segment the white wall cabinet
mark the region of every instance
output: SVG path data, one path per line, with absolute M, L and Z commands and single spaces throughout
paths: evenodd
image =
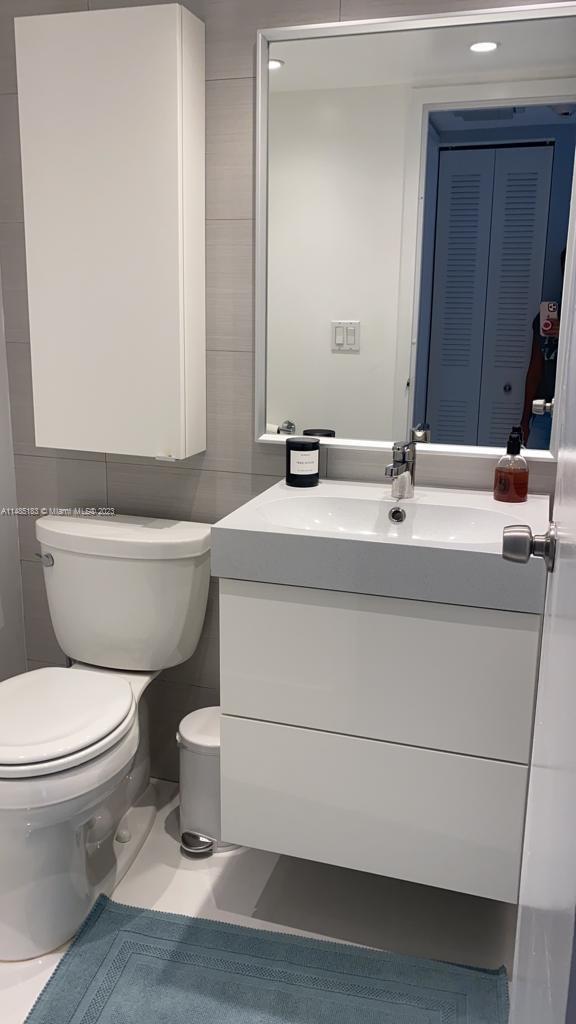
M 177 3 L 20 18 L 15 19 L 36 444 L 42 446 L 181 459 L 205 449 L 204 112 L 204 25 Z

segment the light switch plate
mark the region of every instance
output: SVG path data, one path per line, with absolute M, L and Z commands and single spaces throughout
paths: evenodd
M 333 320 L 331 323 L 331 351 L 337 353 L 360 352 L 360 320 Z

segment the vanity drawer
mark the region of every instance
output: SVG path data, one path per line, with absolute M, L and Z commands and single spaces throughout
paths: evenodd
M 252 582 L 220 580 L 221 655 L 221 707 L 226 714 L 521 763 L 529 763 L 541 619 L 535 615 Z
M 225 716 L 221 719 L 222 827 L 224 840 L 235 843 L 510 902 L 517 901 L 528 769 L 523 766 Z

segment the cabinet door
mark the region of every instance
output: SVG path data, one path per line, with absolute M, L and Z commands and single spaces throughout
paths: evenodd
M 177 4 L 16 18 L 17 59 L 36 444 L 41 446 L 180 458 L 205 448 L 204 394 L 203 93 L 203 24 Z
M 489 268 L 486 307 L 478 431 L 478 445 L 504 446 L 513 425 L 520 421 L 523 406 L 525 382 L 532 346 L 532 322 L 539 312 L 543 274 L 546 246 L 553 153 L 552 145 L 497 150 L 496 155 Z
M 485 305 L 489 255 L 491 210 L 494 169 L 494 149 L 442 151 L 440 155 L 430 348 L 427 413 L 435 443 L 477 444 L 477 437 Z
M 510 902 L 517 900 L 528 768 L 521 766 L 261 722 L 223 716 L 221 722 L 222 828 L 224 840 L 263 849 Z

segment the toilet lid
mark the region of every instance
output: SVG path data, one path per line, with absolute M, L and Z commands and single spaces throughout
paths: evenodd
M 97 754 L 107 746 L 99 742 L 118 731 L 122 723 L 133 720 L 135 709 L 134 696 L 129 682 L 119 673 L 44 667 L 0 682 L 0 777 L 2 768 L 36 766 L 36 775 L 41 764 L 44 771 L 51 771 L 47 762 L 55 762 L 84 751 L 88 753 L 96 746 Z M 88 758 L 72 757 L 74 765 Z

